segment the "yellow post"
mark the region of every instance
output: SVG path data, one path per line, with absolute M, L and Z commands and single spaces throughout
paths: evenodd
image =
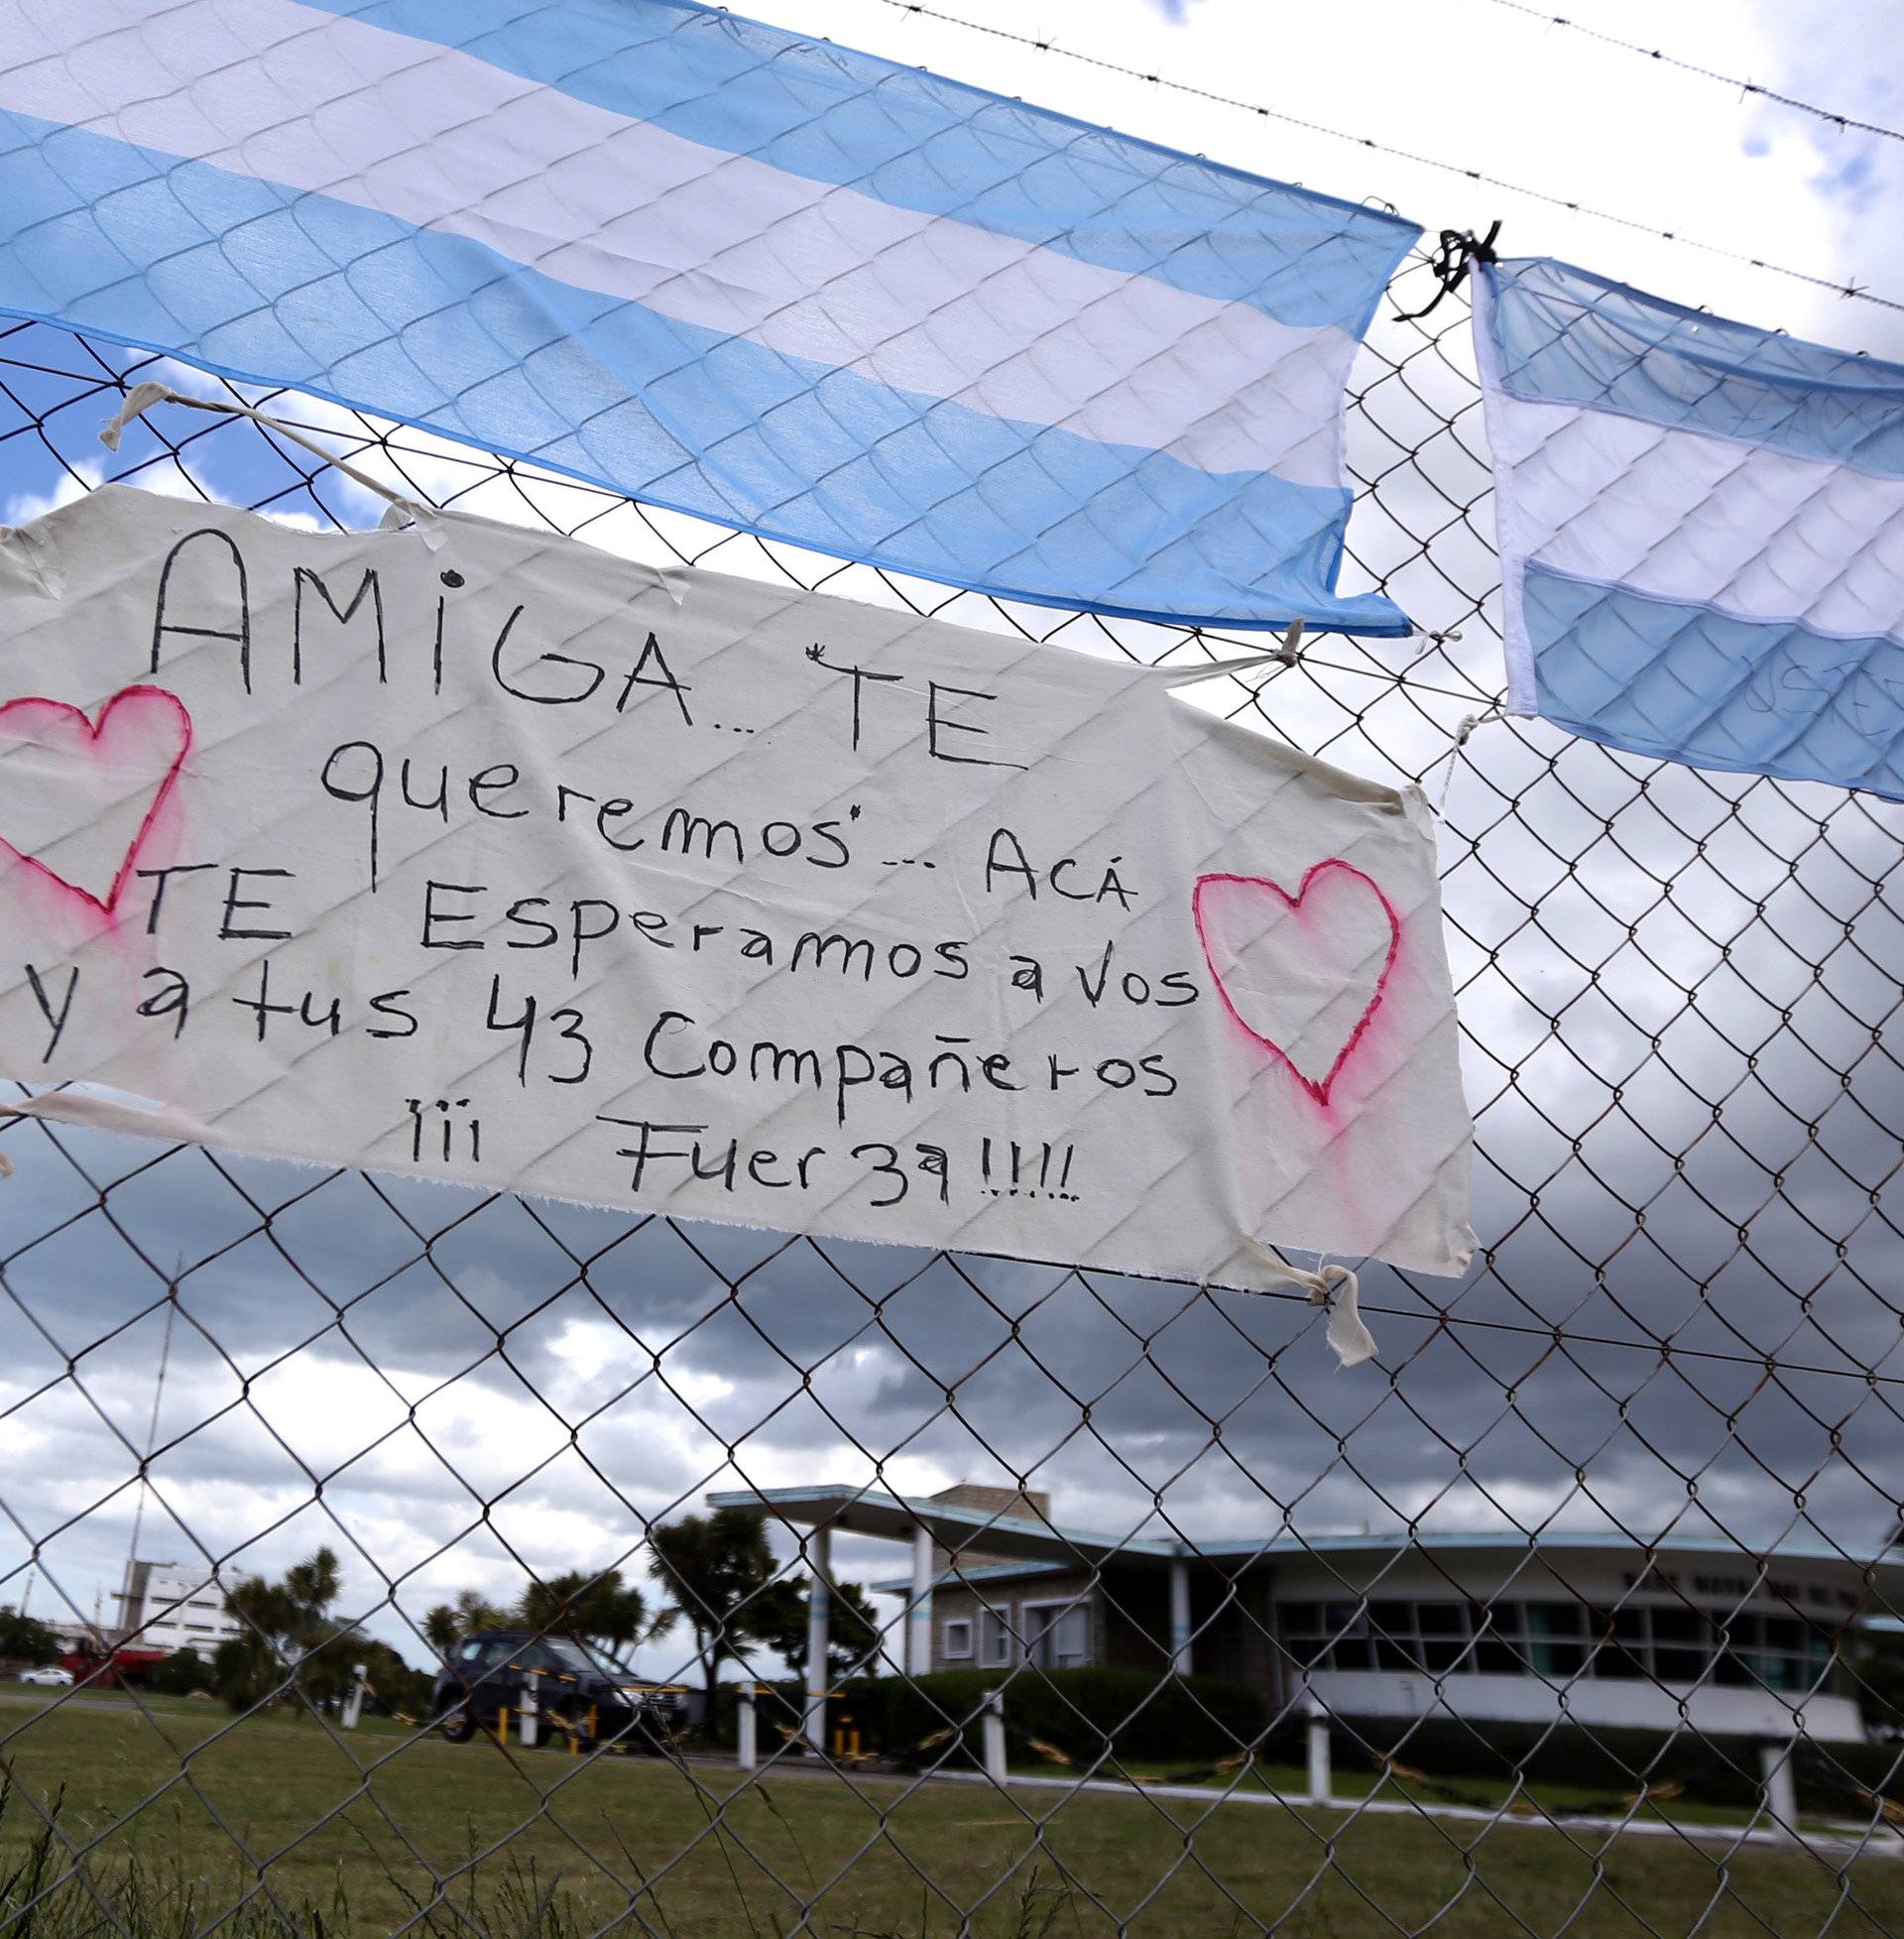
M 508 1705 L 503 1705 L 499 1711 L 497 1726 L 497 1740 L 500 1746 L 508 1746 L 509 1710 Z

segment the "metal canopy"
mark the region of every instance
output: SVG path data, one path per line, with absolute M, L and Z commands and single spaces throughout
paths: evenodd
M 1611 1554 L 1631 1557 L 1724 1559 L 1738 1570 L 1762 1559 L 1768 1565 L 1802 1562 L 1863 1574 L 1866 1566 L 1824 1541 L 1786 1541 L 1754 1553 L 1726 1537 L 1692 1533 L 1647 1544 L 1612 1533 L 1560 1531 L 1536 1537 L 1506 1530 L 1319 1534 L 1293 1533 L 1193 1542 L 1086 1530 L 929 1498 L 906 1498 L 882 1490 L 824 1485 L 785 1489 L 731 1491 L 707 1496 L 709 1507 L 759 1510 L 785 1521 L 909 1542 L 923 1526 L 939 1546 L 955 1554 L 1092 1566 L 1107 1561 L 1152 1567 L 1187 1558 L 1245 1570 L 1257 1560 L 1392 1555 L 1402 1551 L 1490 1554 L 1516 1550 L 1554 1560 Z M 1886 1579 L 1904 1572 L 1904 1557 L 1893 1551 L 1878 1559 L 1877 1570 Z
M 923 1526 L 944 1549 L 987 1556 L 1093 1565 L 1107 1561 L 1164 1564 L 1186 1552 L 1177 1542 L 1069 1528 L 1026 1517 L 1005 1515 L 972 1507 L 926 1498 L 902 1498 L 883 1490 L 822 1486 L 789 1489 L 737 1491 L 708 1495 L 709 1507 L 755 1509 L 793 1523 L 827 1527 L 898 1541 L 911 1541 Z

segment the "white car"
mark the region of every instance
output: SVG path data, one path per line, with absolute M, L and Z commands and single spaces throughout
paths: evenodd
M 72 1686 L 74 1679 L 69 1671 L 58 1665 L 48 1665 L 26 1669 L 19 1674 L 18 1681 L 25 1684 L 43 1687 L 64 1688 Z

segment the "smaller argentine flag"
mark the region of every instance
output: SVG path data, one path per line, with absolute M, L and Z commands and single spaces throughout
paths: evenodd
M 0 308 L 172 354 L 229 377 L 298 388 L 770 538 L 1013 599 L 1179 622 L 1401 635 L 1408 622 L 1385 597 L 1336 592 L 1352 496 L 1342 450 L 1348 370 L 1392 269 L 1419 231 L 1389 214 L 1245 174 L 685 0 L 0 0 Z
M 1674 305 L 1567 265 L 1535 258 L 1476 266 L 1475 330 L 1493 462 L 1510 708 L 1617 748 L 1700 767 L 1829 783 L 1904 799 L 1904 368 Z

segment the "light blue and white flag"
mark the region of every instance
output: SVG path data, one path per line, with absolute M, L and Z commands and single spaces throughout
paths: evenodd
M 1551 260 L 1515 260 L 1476 268 L 1475 325 L 1494 471 L 1511 712 L 1541 715 L 1587 738 L 1694 766 L 1831 783 L 1904 799 L 1904 369 L 1684 308 Z
M 0 307 L 173 354 L 228 377 L 294 386 L 756 533 L 1005 596 L 1147 617 L 1398 635 L 1407 622 L 1383 597 L 1335 594 L 1350 503 L 1342 450 L 1344 386 L 1355 349 L 1414 226 L 1383 213 L 1240 173 L 683 0 L 18 0 L 0 7 Z

